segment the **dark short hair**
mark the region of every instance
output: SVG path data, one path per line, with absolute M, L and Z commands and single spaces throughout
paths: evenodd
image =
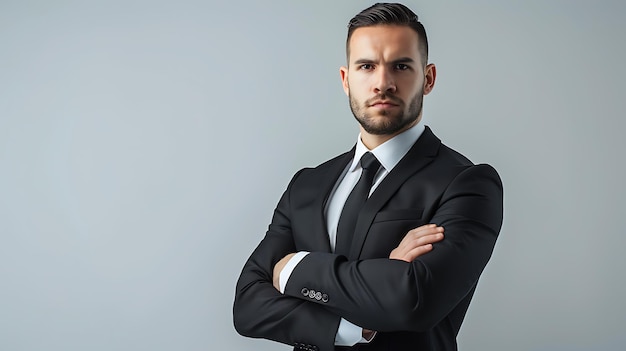
M 397 3 L 377 3 L 363 10 L 350 20 L 348 24 L 348 31 L 346 43 L 346 54 L 349 58 L 349 43 L 352 35 L 355 30 L 362 27 L 368 27 L 380 25 L 390 25 L 407 26 L 415 30 L 418 35 L 418 47 L 420 52 L 423 65 L 426 65 L 428 60 L 428 45 L 426 33 L 424 26 L 419 22 L 418 17 L 414 12 L 404 5 Z

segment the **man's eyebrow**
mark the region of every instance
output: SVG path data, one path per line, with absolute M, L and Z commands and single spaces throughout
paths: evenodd
M 409 57 L 402 57 L 391 61 L 392 64 L 407 63 L 415 63 L 415 60 Z M 377 61 L 375 60 L 362 58 L 357 60 L 352 63 L 355 64 L 368 64 L 377 63 Z
M 354 60 L 354 64 L 369 64 L 376 63 L 376 61 L 371 59 L 367 59 L 363 58 L 364 59 L 359 59 L 355 61 Z
M 396 64 L 401 63 L 413 63 L 416 61 L 409 57 L 403 57 L 392 61 L 392 63 Z

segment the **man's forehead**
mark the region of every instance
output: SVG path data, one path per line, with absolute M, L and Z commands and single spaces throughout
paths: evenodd
M 418 36 L 416 32 L 411 28 L 407 26 L 389 25 L 378 25 L 358 28 L 353 32 L 349 42 L 349 49 L 351 60 L 366 58 L 360 56 L 371 56 L 369 55 L 379 56 L 382 54 L 389 58 L 406 57 L 411 57 L 415 58 L 419 57 Z

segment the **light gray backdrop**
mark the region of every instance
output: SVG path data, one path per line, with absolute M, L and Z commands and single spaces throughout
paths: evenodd
M 231 308 L 236 280 L 243 263 L 263 235 L 275 205 L 292 174 L 302 167 L 315 165 L 351 147 L 358 132 L 340 84 L 338 67 L 344 63 L 344 40 L 347 20 L 371 2 L 355 1 L 28 1 L 0 1 L 0 350 L 289 350 L 275 343 L 238 337 L 232 326 Z M 624 205 L 624 142 L 626 4 L 619 1 L 458 1 L 410 1 L 430 32 L 431 60 L 439 66 L 436 90 L 425 99 L 425 120 L 446 143 L 477 162 L 489 162 L 499 170 L 505 185 L 505 221 L 495 253 L 483 276 L 460 336 L 460 350 L 618 350 L 626 341 Z

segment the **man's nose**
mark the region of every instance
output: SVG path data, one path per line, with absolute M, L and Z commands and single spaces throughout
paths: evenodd
M 375 85 L 375 92 L 379 94 L 388 93 L 395 93 L 396 89 L 396 84 L 393 76 L 389 70 L 385 68 L 380 68 L 377 73 L 377 81 Z

